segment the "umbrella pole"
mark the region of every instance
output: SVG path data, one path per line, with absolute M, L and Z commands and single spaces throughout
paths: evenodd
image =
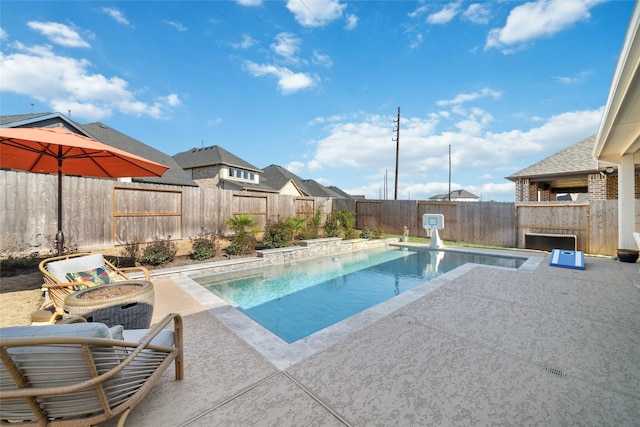
M 58 159 L 58 224 L 58 230 L 56 236 L 57 251 L 59 256 L 63 255 L 64 251 L 64 236 L 62 230 L 62 158 L 61 153 Z M 60 149 L 61 152 L 61 146 Z

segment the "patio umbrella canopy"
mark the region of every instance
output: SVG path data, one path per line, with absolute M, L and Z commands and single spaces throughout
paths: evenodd
M 41 173 L 58 173 L 58 231 L 56 237 L 58 254 L 62 255 L 64 248 L 64 236 L 62 230 L 62 174 L 83 176 L 117 178 L 122 177 L 161 177 L 169 167 L 151 161 L 84 136 L 71 131 L 61 126 L 53 128 L 0 128 L 0 168 L 13 169 Z

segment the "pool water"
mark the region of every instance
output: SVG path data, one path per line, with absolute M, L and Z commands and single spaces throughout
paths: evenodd
M 209 276 L 195 280 L 203 286 L 287 342 L 292 343 L 417 286 L 466 263 L 473 263 L 516 268 L 524 263 L 526 259 L 454 252 L 417 249 L 398 248 L 394 249 L 379 249 L 301 261 L 295 263 Z

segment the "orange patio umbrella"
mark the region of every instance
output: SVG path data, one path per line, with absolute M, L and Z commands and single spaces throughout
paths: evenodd
M 58 254 L 62 255 L 64 248 L 64 236 L 62 230 L 62 174 L 84 176 L 117 178 L 125 177 L 161 176 L 170 168 L 70 131 L 61 126 L 51 128 L 0 128 L 0 168 L 21 170 L 31 172 L 58 174 L 58 231 L 56 237 Z

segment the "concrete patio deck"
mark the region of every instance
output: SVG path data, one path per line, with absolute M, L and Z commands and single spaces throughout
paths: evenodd
M 359 316 L 350 324 L 338 326 L 301 345 L 284 345 L 271 337 L 260 339 L 261 329 L 245 324 L 234 312 L 182 273 L 154 278 L 156 293 L 155 321 L 170 311 L 184 315 L 185 335 L 185 380 L 176 382 L 170 370 L 128 417 L 127 426 L 330 426 L 525 425 L 640 426 L 640 266 L 604 258 L 585 257 L 585 271 L 550 267 L 548 254 L 522 270 L 514 270 L 466 265 L 413 293 L 408 292 Z

